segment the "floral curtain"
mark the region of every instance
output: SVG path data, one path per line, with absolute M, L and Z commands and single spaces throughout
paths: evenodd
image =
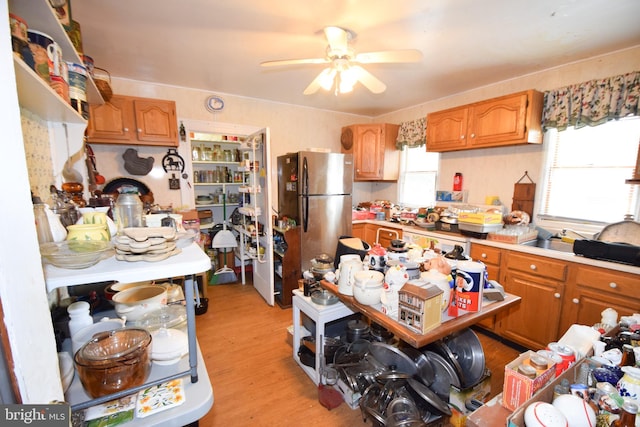
M 405 146 L 410 147 L 418 147 L 426 144 L 426 117 L 401 123 L 399 129 L 396 141 L 396 147 L 401 151 Z
M 579 127 L 600 125 L 610 120 L 618 119 L 630 115 L 640 115 L 639 107 L 640 93 L 640 72 L 636 71 L 627 74 L 601 79 L 593 80 L 545 92 L 542 124 L 544 129 L 556 128 L 563 131 L 570 126 Z

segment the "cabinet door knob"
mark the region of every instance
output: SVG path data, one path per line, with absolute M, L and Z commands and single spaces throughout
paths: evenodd
M 573 298 L 572 301 L 574 304 L 579 304 L 580 300 L 577 298 Z
M 561 298 L 561 294 L 556 292 L 555 294 L 554 292 L 554 297 L 558 299 Z
M 142 133 L 142 129 L 140 128 L 138 128 L 137 131 L 138 133 Z
M 125 127 L 123 130 L 124 132 L 128 132 L 129 130 L 129 129 Z
M 475 138 L 475 134 L 473 132 L 470 137 L 473 138 Z
M 481 258 L 485 259 L 487 258 L 487 254 L 486 253 L 482 253 L 481 256 Z
M 537 266 L 535 264 L 531 264 L 530 267 L 530 269 L 535 271 L 536 269 L 537 271 Z
M 617 288 L 617 283 L 613 282 L 612 282 L 609 284 L 610 288 L 614 289 Z
M 461 140 L 465 139 L 465 135 L 461 135 L 460 138 Z

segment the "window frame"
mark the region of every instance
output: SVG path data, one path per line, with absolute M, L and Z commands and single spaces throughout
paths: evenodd
M 550 139 L 557 137 L 554 131 L 545 131 L 543 136 L 544 158 L 541 174 L 541 182 L 536 191 L 536 201 L 533 224 L 556 233 L 564 229 L 573 230 L 591 237 L 600 232 L 605 225 L 610 223 L 594 220 L 587 220 L 555 216 L 543 213 L 544 205 L 544 201 L 547 196 L 548 179 L 550 175 L 549 170 L 554 159 L 551 153 L 553 143 Z M 636 187 L 630 191 L 636 191 L 636 199 L 634 217 L 636 221 L 640 220 L 640 189 Z M 622 182 L 621 185 L 633 185 Z M 640 121 L 640 117 L 633 118 Z M 605 123 L 599 126 L 606 126 Z M 621 216 L 620 221 L 624 220 Z

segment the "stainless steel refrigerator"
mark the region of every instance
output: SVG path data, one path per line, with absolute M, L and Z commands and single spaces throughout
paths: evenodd
M 323 253 L 335 256 L 338 239 L 342 236 L 350 236 L 352 229 L 352 212 L 353 159 L 351 154 L 329 153 L 310 151 L 296 152 L 277 157 L 278 173 L 278 214 L 295 220 L 301 231 L 301 256 L 302 272 L 311 268 L 311 259 Z

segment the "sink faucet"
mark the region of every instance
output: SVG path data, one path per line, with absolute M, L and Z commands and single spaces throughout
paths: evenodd
M 562 229 L 561 232 L 561 236 L 566 237 L 568 232 L 571 233 L 572 233 L 584 239 L 588 239 L 586 240 L 592 239 L 574 230 L 570 229 Z

